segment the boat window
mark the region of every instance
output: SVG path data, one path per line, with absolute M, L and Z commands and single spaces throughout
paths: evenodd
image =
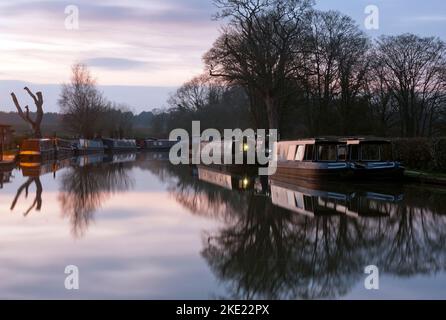
M 317 147 L 318 159 L 320 161 L 336 161 L 337 159 L 337 150 L 336 145 L 332 144 L 328 144 L 324 145 L 320 145 Z
M 283 145 L 279 145 L 278 150 L 279 148 L 278 152 L 279 154 L 278 156 L 279 160 L 286 160 L 286 150 L 284 146 Z
M 364 144 L 361 146 L 361 150 L 362 160 L 365 161 L 379 161 L 380 159 L 380 145 L 376 144 Z
M 386 144 L 381 145 L 381 160 L 384 161 L 393 161 L 393 158 L 392 147 L 390 143 Z
M 314 159 L 314 145 L 306 145 L 305 150 L 305 155 L 304 160 L 307 161 L 313 161 Z
M 305 152 L 305 146 L 303 145 L 299 145 L 297 149 L 296 156 L 295 155 L 295 160 L 299 161 L 303 161 L 304 160 Z
M 313 198 L 309 196 L 304 195 L 304 204 L 305 210 L 310 212 L 314 212 L 313 203 Z
M 351 145 L 350 148 L 350 160 L 357 161 L 359 160 L 359 146 L 357 145 Z
M 291 147 L 290 145 L 288 149 L 287 160 L 290 161 L 291 161 L 295 159 L 296 149 L 296 145 L 291 145 Z
M 345 145 L 341 145 L 337 147 L 337 153 L 338 161 L 346 161 L 347 159 L 347 146 Z

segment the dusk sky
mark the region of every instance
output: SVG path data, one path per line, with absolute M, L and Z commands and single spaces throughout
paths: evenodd
M 129 103 L 136 112 L 165 105 L 168 93 L 187 80 L 203 71 L 202 56 L 209 49 L 219 33 L 220 22 L 212 21 L 211 17 L 215 10 L 211 0 L 108 0 L 92 1 L 82 0 L 74 1 L 0 0 L 0 108 L 5 111 L 14 110 L 8 92 L 22 88 L 22 82 L 32 83 L 35 90 L 49 90 L 46 99 L 47 111 L 57 111 L 58 87 L 54 86 L 69 81 L 70 67 L 75 61 L 85 62 L 91 69 L 108 98 L 116 101 Z M 383 34 L 395 34 L 410 32 L 426 36 L 436 36 L 446 39 L 446 2 L 442 0 L 344 0 L 340 1 L 318 0 L 316 9 L 335 9 L 351 16 L 364 28 L 365 8 L 369 5 L 376 5 L 380 10 L 380 29 L 366 32 L 373 37 Z M 69 30 L 65 28 L 65 8 L 70 5 L 79 7 L 79 30 Z M 24 100 L 25 95 L 20 93 Z

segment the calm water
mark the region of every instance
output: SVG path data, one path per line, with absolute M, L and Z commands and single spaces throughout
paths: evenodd
M 215 169 L 171 166 L 160 154 L 137 154 L 104 159 L 100 156 L 74 159 L 36 166 L 26 164 L 19 169 L 1 173 L 0 206 L 0 298 L 45 298 L 68 299 L 84 298 L 189 299 L 240 298 L 307 299 L 446 298 L 446 191 L 438 188 L 403 185 L 317 185 L 303 182 L 288 184 L 251 177 L 242 171 L 230 173 L 220 172 Z M 369 291 L 364 288 L 364 267 L 372 264 L 380 267 L 380 291 Z M 76 265 L 80 272 L 80 291 L 67 291 L 64 286 L 65 277 L 64 270 L 67 265 Z

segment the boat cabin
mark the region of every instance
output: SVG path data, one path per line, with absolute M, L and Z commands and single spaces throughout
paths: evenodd
M 394 161 L 391 142 L 386 140 L 374 139 L 349 139 L 345 140 L 348 147 L 349 161 L 370 162 L 389 162 Z
M 144 144 L 145 145 L 144 149 L 146 150 L 153 151 L 170 151 L 170 150 L 174 145 L 178 143 L 178 141 L 176 140 L 168 140 L 161 139 L 157 140 L 146 140 Z
M 316 162 L 347 162 L 347 144 L 348 143 L 333 139 L 325 139 L 319 138 L 317 139 L 303 140 L 279 142 L 277 146 L 278 161 Z
M 94 140 L 80 139 L 75 142 L 75 153 L 83 155 L 91 153 L 99 153 L 104 152 L 104 146 L 102 140 Z
M 136 140 L 120 139 L 103 139 L 104 148 L 108 151 L 136 151 L 137 149 L 137 145 Z

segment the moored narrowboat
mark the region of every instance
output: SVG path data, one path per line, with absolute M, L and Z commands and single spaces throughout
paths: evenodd
M 394 160 L 392 146 L 391 142 L 387 140 L 376 138 L 354 138 L 352 139 L 345 139 L 348 149 L 348 160 L 350 163 L 350 169 L 354 178 L 383 179 L 402 178 L 404 174 L 405 169 L 400 162 Z
M 53 141 L 56 155 L 58 159 L 64 158 L 68 158 L 74 155 L 74 148 L 73 143 L 71 140 L 67 140 L 56 138 Z
M 137 149 L 137 145 L 136 140 L 122 139 L 102 139 L 105 151 L 110 152 L 127 152 L 136 151 Z
M 50 159 L 54 158 L 55 154 L 54 142 L 50 139 L 27 139 L 22 142 L 20 149 L 19 155 L 21 159 L 25 158 L 30 159 L 38 159 L 43 160 Z
M 347 142 L 336 139 L 317 138 L 315 139 L 277 142 L 277 170 L 273 177 L 285 180 L 292 181 L 303 178 L 310 179 L 334 179 L 345 178 L 350 175 L 349 164 L 347 161 Z
M 97 140 L 77 139 L 74 144 L 74 148 L 75 154 L 80 155 L 92 154 L 97 153 L 103 153 L 104 151 L 104 146 L 102 140 Z
M 179 142 L 175 140 L 159 139 L 157 140 L 145 140 L 143 145 L 143 149 L 145 150 L 152 151 L 170 151 L 170 150 L 174 145 L 178 143 Z

